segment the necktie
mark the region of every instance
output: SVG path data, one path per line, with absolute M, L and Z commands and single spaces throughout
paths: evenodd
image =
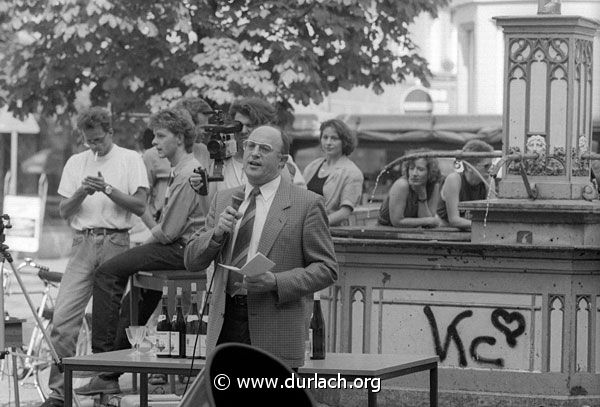
M 240 268 L 246 263 L 250 243 L 252 236 L 255 215 L 256 207 L 256 196 L 260 194 L 260 189 L 256 187 L 250 192 L 249 199 L 249 203 L 243 216 L 241 221 L 231 255 L 231 265 Z M 242 282 L 242 278 L 241 274 L 234 272 L 230 272 L 227 285 L 227 293 L 233 296 L 238 289 L 234 284 L 236 282 Z

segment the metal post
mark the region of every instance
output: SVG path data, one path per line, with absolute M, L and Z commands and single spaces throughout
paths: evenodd
M 13 195 L 17 195 L 17 181 L 18 159 L 18 132 L 13 130 L 11 133 L 11 153 L 10 168 L 11 174 L 10 179 L 9 194 Z
M 11 348 L 12 352 L 12 371 L 13 375 L 14 393 L 15 407 L 20 407 L 20 398 L 19 391 L 18 374 L 17 359 L 16 348 L 14 347 Z
M 4 352 L 6 348 L 5 347 L 5 335 L 4 298 L 5 293 L 4 292 L 4 265 L 5 263 L 3 258 L 0 261 L 0 352 Z
M 430 407 L 438 407 L 438 368 L 436 362 L 436 366 L 429 370 L 430 386 Z

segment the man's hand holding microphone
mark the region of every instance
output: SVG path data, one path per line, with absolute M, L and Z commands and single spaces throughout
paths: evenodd
M 219 243 L 223 242 L 226 237 L 232 234 L 236 223 L 243 215 L 239 210 L 240 207 L 245 198 L 244 191 L 238 191 L 232 195 L 232 202 L 230 206 L 227 206 L 220 216 L 214 231 L 213 239 Z
M 219 243 L 223 242 L 225 238 L 232 235 L 237 221 L 244 215 L 238 210 L 245 198 L 244 191 L 238 191 L 232 195 L 232 204 L 223 211 L 220 216 L 214 231 L 213 239 Z M 249 291 L 262 292 L 272 291 L 277 289 L 277 285 L 275 276 L 272 272 L 268 271 L 262 274 L 254 276 L 244 276 L 242 283 L 235 283 L 236 286 L 243 288 Z

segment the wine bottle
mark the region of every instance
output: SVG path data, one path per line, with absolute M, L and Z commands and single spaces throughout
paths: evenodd
M 182 288 L 177 286 L 176 295 L 176 310 L 172 318 L 170 335 L 171 345 L 171 357 L 176 358 L 185 358 L 186 352 L 185 342 L 186 338 L 186 326 L 182 309 Z
M 319 292 L 314 292 L 313 311 L 310 323 L 309 334 L 309 338 L 312 338 L 312 350 L 311 359 L 325 359 L 325 329 L 324 320 L 321 308 Z
M 196 283 L 191 283 L 191 303 L 190 308 L 186 317 L 186 358 L 200 358 L 200 342 L 196 340 L 200 327 L 197 296 L 198 296 Z
M 156 356 L 160 358 L 171 357 L 171 342 L 170 337 L 171 325 L 168 312 L 168 290 L 167 286 L 163 286 L 162 305 L 162 310 L 158 317 L 158 321 L 156 329 Z
M 309 324 L 309 328 L 307 333 L 307 337 L 305 340 L 305 359 L 310 359 L 312 356 L 312 330 Z
M 204 311 L 202 315 L 202 319 L 200 323 L 199 334 L 200 358 L 206 358 L 206 345 L 207 333 L 209 314 L 209 300 L 210 298 L 208 292 L 207 292 L 204 299 L 203 308 Z

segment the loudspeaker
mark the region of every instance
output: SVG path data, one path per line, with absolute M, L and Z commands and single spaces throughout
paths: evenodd
M 196 378 L 180 403 L 179 407 L 227 407 L 242 403 L 249 406 L 256 405 L 261 407 L 290 405 L 292 401 L 294 406 L 314 407 L 316 404 L 310 393 L 303 388 L 298 388 L 297 383 L 298 374 L 293 371 L 276 357 L 268 352 L 241 343 L 228 343 L 218 346 L 208 357 L 205 367 Z M 243 385 L 241 381 L 246 381 L 247 385 Z

